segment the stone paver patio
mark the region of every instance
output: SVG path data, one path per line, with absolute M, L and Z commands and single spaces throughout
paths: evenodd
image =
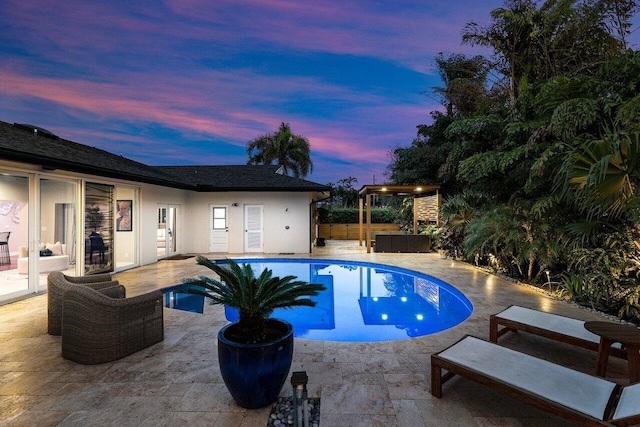
M 246 410 L 235 405 L 222 380 L 217 364 L 216 333 L 226 322 L 222 307 L 205 304 L 204 315 L 165 309 L 165 341 L 118 361 L 97 366 L 84 366 L 62 359 L 60 352 L 61 338 L 47 335 L 46 294 L 0 306 L 0 426 L 191 426 L 265 426 L 270 409 Z M 489 339 L 489 315 L 515 304 L 587 320 L 602 319 L 599 315 L 551 298 L 536 290 L 482 271 L 464 263 L 442 259 L 436 254 L 368 254 L 355 243 L 328 241 L 326 247 L 314 249 L 313 258 L 376 262 L 415 270 L 433 275 L 457 287 L 472 301 L 474 310 L 470 318 L 450 330 L 428 336 L 390 342 L 366 343 L 344 343 L 296 339 L 292 371 L 305 370 L 309 376 L 309 397 L 321 397 L 321 427 L 346 426 L 561 426 L 567 423 L 465 379 L 455 378 L 445 385 L 443 399 L 436 399 L 430 395 L 430 354 L 448 346 L 467 334 Z M 117 274 L 116 278 L 127 287 L 128 297 L 181 282 L 181 278 L 209 272 L 191 260 L 166 260 Z M 593 374 L 596 353 L 524 334 L 507 334 L 500 344 Z M 622 384 L 628 383 L 626 361 L 611 359 L 607 377 Z M 291 395 L 291 387 L 288 380 L 281 395 Z

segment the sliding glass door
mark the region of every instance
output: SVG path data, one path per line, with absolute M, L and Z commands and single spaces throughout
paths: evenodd
M 76 268 L 79 224 L 78 217 L 78 183 L 74 181 L 66 181 L 49 178 L 40 178 L 39 183 L 39 235 L 37 241 L 37 246 L 31 253 L 31 259 L 37 262 L 38 280 L 38 288 L 43 289 L 46 285 L 46 275 L 52 271 L 62 271 L 68 275 L 75 276 L 79 273 Z
M 0 301 L 15 298 L 30 292 L 28 247 L 30 239 L 29 214 L 30 180 L 28 176 L 11 173 L 0 173 Z

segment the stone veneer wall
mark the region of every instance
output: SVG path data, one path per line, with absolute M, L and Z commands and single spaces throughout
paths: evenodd
M 438 222 L 438 213 L 441 197 L 439 193 L 435 195 L 422 197 L 420 198 L 416 198 L 416 202 L 417 210 L 416 214 L 419 221 L 425 221 Z

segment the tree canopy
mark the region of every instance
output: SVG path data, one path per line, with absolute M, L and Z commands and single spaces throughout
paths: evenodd
M 285 174 L 292 174 L 297 178 L 303 178 L 310 174 L 313 170 L 313 164 L 310 155 L 310 145 L 308 139 L 303 136 L 292 133 L 289 123 L 281 123 L 278 131 L 260 136 L 248 142 L 246 147 L 249 158 L 247 164 L 266 164 L 264 165 L 276 164 L 282 166 Z
M 443 104 L 443 111 L 432 113 L 430 124 L 419 125 L 416 137 L 408 147 L 397 147 L 391 152 L 388 172 L 393 184 L 411 184 L 421 182 L 441 183 L 444 199 L 441 215 L 445 225 L 448 245 L 466 258 L 485 263 L 502 272 L 530 282 L 546 281 L 545 270 L 565 277 L 563 290 L 578 301 L 635 319 L 640 312 L 637 276 L 640 265 L 640 193 L 640 52 L 629 49 L 630 18 L 639 10 L 634 0 L 548 0 L 540 4 L 532 0 L 507 0 L 502 8 L 492 10 L 488 26 L 470 22 L 463 29 L 463 42 L 492 48 L 491 58 L 441 53 L 435 60 L 444 86 L 431 89 L 433 96 Z

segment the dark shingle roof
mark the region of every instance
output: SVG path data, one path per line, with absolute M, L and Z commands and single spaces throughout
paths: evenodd
M 60 138 L 52 134 L 37 133 L 33 132 L 33 127 L 22 125 L 14 125 L 0 121 L 0 159 L 39 165 L 46 170 L 56 169 L 177 188 L 208 192 L 227 191 L 330 191 L 330 187 L 276 173 L 278 166 L 149 166 L 106 151 Z
M 279 167 L 275 165 L 226 165 L 222 166 L 162 166 L 157 168 L 178 178 L 182 181 L 191 183 L 197 186 L 197 190 L 209 192 L 216 191 L 313 191 L 328 192 L 330 187 L 309 181 L 288 176 L 277 173 Z
M 22 126 L 16 126 L 0 121 L 0 146 L 2 159 L 15 161 L 38 165 L 47 170 L 57 169 L 100 176 L 181 188 L 189 188 L 185 184 L 150 166 L 110 153 L 106 151 L 53 136 L 31 132 Z

